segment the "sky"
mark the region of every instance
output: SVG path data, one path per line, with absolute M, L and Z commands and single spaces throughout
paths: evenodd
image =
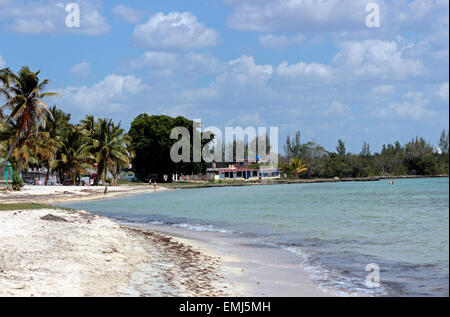
M 44 1 L 0 0 L 0 67 L 8 67 L 15 71 L 27 64 L 33 71 L 41 70 L 40 79 L 49 78 L 51 83 L 48 89 L 61 93 L 58 98 L 46 100 L 72 114 L 73 122 L 88 114 L 121 121 L 126 130 L 137 115 L 145 112 L 151 115 L 164 114 L 202 120 L 203 126 L 232 127 L 278 127 L 280 150 L 287 136 L 301 130 L 303 143 L 313 140 L 331 150 L 335 150 L 338 138 L 344 140 L 349 151 L 359 153 L 364 142 L 369 142 L 373 151 L 379 151 L 382 145 L 398 140 L 403 144 L 420 135 L 433 144 L 437 144 L 441 131 L 449 127 L 449 0 L 196 0 L 134 1 L 114 0 Z M 66 26 L 66 5 L 72 2 L 80 7 L 80 26 L 73 28 Z M 368 27 L 366 5 L 375 2 L 379 8 L 379 27 Z

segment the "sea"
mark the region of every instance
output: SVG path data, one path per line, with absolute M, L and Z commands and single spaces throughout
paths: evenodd
M 397 179 L 392 186 L 388 181 L 269 185 L 234 187 L 183 189 L 136 195 L 106 200 L 64 203 L 66 207 L 86 210 L 119 221 L 183 228 L 189 230 L 215 232 L 245 238 L 248 242 L 262 247 L 277 248 L 295 255 L 303 269 L 309 272 L 317 286 L 325 290 L 340 290 L 340 295 L 357 294 L 364 296 L 449 296 L 449 178 L 424 178 L 420 179 Z

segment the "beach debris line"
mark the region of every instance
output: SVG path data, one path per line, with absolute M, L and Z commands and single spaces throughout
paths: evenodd
M 65 218 L 57 216 L 50 214 L 47 215 L 40 218 L 42 220 L 58 222 L 67 222 L 67 220 Z

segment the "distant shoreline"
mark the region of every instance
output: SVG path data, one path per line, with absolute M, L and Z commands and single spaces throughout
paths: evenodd
M 435 175 L 431 176 L 379 176 L 360 178 L 341 178 L 337 179 L 333 178 L 308 179 L 288 180 L 275 180 L 258 182 L 242 181 L 215 183 L 197 182 L 199 183 L 175 183 L 159 184 L 156 191 L 151 187 L 145 184 L 139 185 L 130 185 L 108 186 L 108 193 L 104 194 L 105 186 L 96 187 L 66 186 L 25 186 L 23 190 L 18 192 L 0 192 L 0 204 L 19 203 L 29 203 L 56 204 L 60 202 L 78 201 L 101 200 L 124 197 L 132 195 L 161 192 L 173 189 L 221 188 L 222 187 L 234 187 L 272 185 L 303 184 L 351 182 L 372 182 L 384 180 L 407 179 L 444 178 L 448 178 L 448 175 Z
M 105 186 L 92 187 L 72 186 L 30 186 L 26 185 L 21 191 L 15 192 L 0 192 L 0 204 L 17 203 L 32 203 L 53 204 L 62 202 L 99 200 L 117 198 L 132 195 L 148 193 L 154 193 L 169 190 L 158 185 L 156 192 L 151 186 L 134 185 L 108 186 L 107 193 L 105 194 Z
M 308 179 L 286 180 L 275 180 L 258 182 L 250 181 L 240 181 L 232 182 L 232 181 L 220 183 L 181 183 L 163 184 L 162 187 L 174 189 L 184 189 L 205 188 L 222 187 L 245 186 L 270 185 L 295 184 L 327 183 L 350 182 L 371 182 L 384 180 L 405 179 L 413 179 L 436 178 L 448 178 L 450 175 L 433 175 L 429 176 L 413 175 L 406 175 L 402 176 L 375 176 L 369 177 L 347 178 L 324 178 Z

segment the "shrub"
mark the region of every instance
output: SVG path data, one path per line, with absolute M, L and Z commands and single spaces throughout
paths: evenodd
M 17 171 L 13 171 L 12 189 L 15 191 L 20 191 L 24 184 L 22 179 Z

